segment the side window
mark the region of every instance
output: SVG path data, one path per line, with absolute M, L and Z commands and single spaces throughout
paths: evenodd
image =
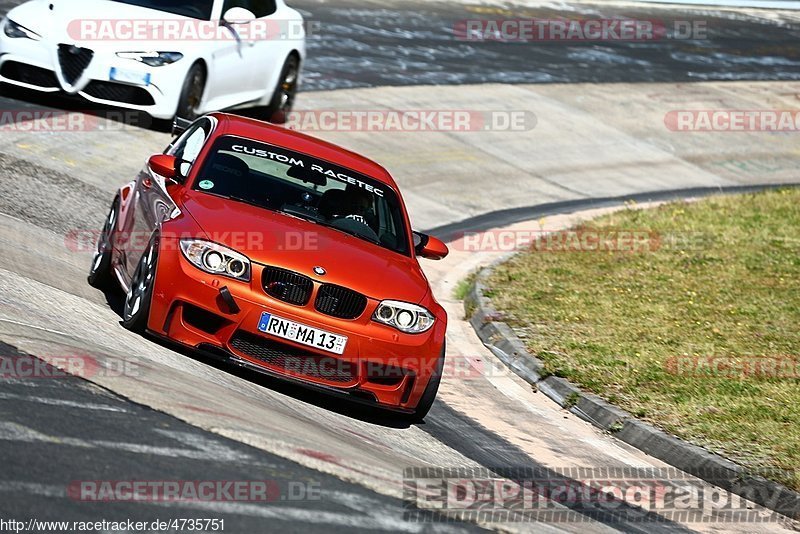
M 203 147 L 211 129 L 211 122 L 207 119 L 203 119 L 192 126 L 178 139 L 168 152 L 168 154 L 173 155 L 182 161 L 180 169 L 180 174 L 185 177 L 189 174 L 192 165 L 195 161 Z
M 240 7 L 253 12 L 257 19 L 268 16 L 274 13 L 277 9 L 275 0 L 225 0 L 222 11 L 223 14 L 233 7 Z

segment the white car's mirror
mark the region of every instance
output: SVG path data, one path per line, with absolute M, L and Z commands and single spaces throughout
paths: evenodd
M 223 21 L 228 24 L 246 24 L 256 20 L 255 14 L 249 10 L 241 7 L 232 7 L 223 14 Z

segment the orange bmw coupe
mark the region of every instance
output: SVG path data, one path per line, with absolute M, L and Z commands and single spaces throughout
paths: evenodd
M 153 155 L 135 180 L 118 189 L 98 241 L 89 276 L 92 286 L 107 289 L 119 287 L 126 293 L 122 323 L 132 331 L 150 333 L 229 360 L 243 366 L 422 420 L 432 406 L 444 366 L 447 314 L 435 299 L 417 258 L 442 259 L 449 251 L 439 239 L 412 231 L 399 188 L 386 170 L 375 162 L 327 142 L 263 122 L 221 113 L 203 116 L 183 129 L 163 154 Z

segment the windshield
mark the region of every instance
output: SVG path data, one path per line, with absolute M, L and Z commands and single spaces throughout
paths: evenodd
M 166 0 L 112 0 L 112 1 L 125 4 L 148 8 L 187 17 L 204 20 L 210 20 L 212 14 L 213 0 L 188 1 Z
M 409 249 L 403 214 L 396 193 L 387 185 L 350 170 L 310 156 L 252 140 L 229 136 L 224 136 L 216 141 L 193 186 L 195 190 L 229 198 L 311 221 L 329 227 L 402 254 L 409 255 Z

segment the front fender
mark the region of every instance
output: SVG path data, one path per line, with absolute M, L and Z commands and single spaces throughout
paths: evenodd
M 117 231 L 121 232 L 125 230 L 125 221 L 127 221 L 131 209 L 134 203 L 134 191 L 136 183 L 135 181 L 131 181 L 119 189 L 117 196 L 118 196 L 120 203 L 120 212 L 117 221 Z

